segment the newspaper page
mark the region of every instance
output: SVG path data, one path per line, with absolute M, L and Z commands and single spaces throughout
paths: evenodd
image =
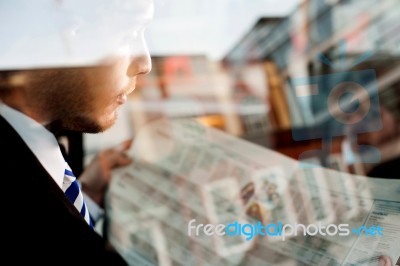
M 140 131 L 130 154 L 134 159 L 134 164 L 114 172 L 106 203 L 108 239 L 131 265 L 297 265 L 378 265 L 379 255 L 388 255 L 395 264 L 400 256 L 400 180 L 390 180 L 370 178 L 318 167 L 318 162 L 299 162 L 281 154 L 229 135 L 213 128 L 206 127 L 190 119 L 168 121 L 164 120 L 151 123 Z

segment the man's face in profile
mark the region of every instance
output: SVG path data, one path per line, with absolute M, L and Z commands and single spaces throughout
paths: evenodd
M 116 119 L 117 108 L 126 102 L 128 94 L 132 92 L 135 88 L 137 75 L 148 73 L 151 67 L 148 57 L 137 58 L 121 57 L 106 65 L 90 67 L 50 69 L 35 70 L 27 72 L 27 84 L 23 91 L 30 101 L 29 105 L 35 110 L 42 110 L 39 116 L 45 118 L 45 121 L 40 121 L 50 128 L 58 129 L 60 128 L 90 133 L 95 133 L 103 131 L 112 126 Z
M 58 13 L 62 18 L 62 33 L 65 33 L 62 47 L 55 46 L 65 53 L 58 57 L 59 52 L 52 56 L 50 49 L 48 57 L 44 49 L 38 49 L 38 55 L 32 55 L 27 68 L 18 72 L 24 76 L 25 84 L 19 88 L 19 100 L 9 103 L 6 98 L 2 100 L 7 104 L 28 113 L 36 120 L 51 129 L 60 128 L 91 133 L 101 132 L 113 125 L 116 119 L 116 112 L 118 107 L 126 102 L 127 95 L 135 89 L 137 75 L 149 73 L 151 66 L 151 62 L 144 36 L 145 28 L 152 18 L 153 12 L 153 4 L 151 0 L 100 1 L 81 1 L 59 1 Z M 37 69 L 29 67 L 32 62 L 39 62 Z M 48 58 L 42 60 L 43 51 Z

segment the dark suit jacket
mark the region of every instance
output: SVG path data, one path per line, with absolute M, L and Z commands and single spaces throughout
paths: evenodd
M 11 261 L 11 264 L 22 265 L 126 265 L 125 261 L 115 252 L 110 249 L 105 240 L 89 227 L 73 205 L 69 201 L 61 190 L 20 137 L 4 118 L 0 116 L 0 161 L 2 221 L 1 235 L 0 239 L 2 243 L 0 261 Z

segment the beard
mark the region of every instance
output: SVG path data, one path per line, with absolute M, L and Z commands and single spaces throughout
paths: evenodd
M 115 117 L 116 118 L 107 120 L 105 123 L 100 123 L 94 120 L 89 117 L 81 115 L 72 116 L 64 117 L 58 120 L 55 120 L 46 125 L 47 129 L 52 132 L 55 133 L 66 130 L 69 131 L 73 131 L 85 133 L 90 133 L 94 134 L 96 133 L 100 133 L 106 130 L 112 126 L 117 118 L 116 114 Z
M 116 112 L 106 115 L 100 106 L 106 106 L 105 102 L 96 103 L 97 96 L 94 88 L 90 88 L 88 80 L 88 74 L 93 75 L 94 68 L 66 68 L 64 69 L 36 70 L 30 72 L 28 85 L 25 91 L 32 110 L 38 110 L 40 117 L 48 117 L 49 121 L 46 123 L 46 127 L 52 132 L 56 132 L 60 130 L 65 130 L 76 131 L 86 133 L 97 133 L 102 132 L 110 127 L 115 123 L 116 117 Z

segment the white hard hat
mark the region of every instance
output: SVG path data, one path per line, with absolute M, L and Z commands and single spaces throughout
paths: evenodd
M 153 5 L 152 0 L 24 0 L 1 0 L 0 5 L 0 70 L 9 70 L 51 67 L 85 66 L 97 64 L 107 57 L 130 53 L 140 55 L 148 53 L 143 34 L 145 25 L 153 18 Z

